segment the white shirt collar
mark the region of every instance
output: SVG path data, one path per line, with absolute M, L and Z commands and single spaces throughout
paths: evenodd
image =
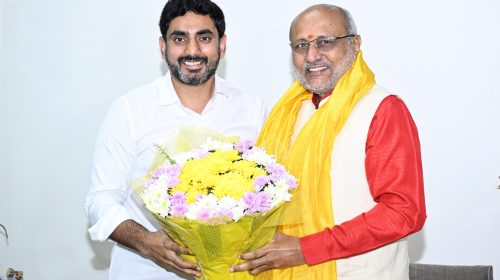
M 159 80 L 157 85 L 159 94 L 160 94 L 159 99 L 159 106 L 181 103 L 176 93 L 172 83 L 172 79 L 170 73 L 168 72 Z M 230 90 L 228 90 L 225 80 L 220 77 L 215 73 L 215 93 L 212 97 L 211 102 L 216 98 L 216 95 L 221 95 L 226 97 L 230 97 Z

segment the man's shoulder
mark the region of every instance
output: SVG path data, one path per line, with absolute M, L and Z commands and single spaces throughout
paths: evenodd
M 158 92 L 162 82 L 161 79 L 163 78 L 158 78 L 151 82 L 141 85 L 126 92 L 119 96 L 113 101 L 108 109 L 108 112 L 123 112 L 121 113 L 132 112 L 148 111 L 156 104 L 158 104 L 159 96 Z
M 391 91 L 378 84 L 376 84 L 370 89 L 369 94 L 376 95 L 385 96 L 392 95 L 395 93 L 391 93 Z
M 146 106 L 150 106 L 158 103 L 159 93 L 164 83 L 164 77 L 160 77 L 150 82 L 136 87 L 126 92 L 120 96 L 115 100 L 115 103 L 126 103 L 130 106 L 138 107 Z
M 222 92 L 222 94 L 230 98 L 237 100 L 242 100 L 243 102 L 247 101 L 258 102 L 263 102 L 260 96 L 246 89 L 236 85 L 235 84 L 220 77 L 217 77 L 217 90 Z
M 143 84 L 130 90 L 119 97 L 120 98 L 131 99 L 135 100 L 140 99 L 148 99 L 148 100 L 152 97 L 158 94 L 160 88 L 164 82 L 165 77 L 160 77 L 148 83 L 144 84 Z

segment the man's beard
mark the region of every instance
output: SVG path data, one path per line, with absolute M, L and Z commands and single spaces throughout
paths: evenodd
M 184 84 L 189 85 L 199 85 L 204 83 L 210 79 L 216 72 L 219 63 L 220 53 L 217 58 L 214 62 L 208 62 L 208 58 L 204 56 L 182 56 L 177 59 L 178 64 L 171 63 L 165 55 L 165 60 L 172 75 L 178 80 Z M 205 70 L 203 73 L 192 76 L 188 76 L 182 73 L 180 65 L 186 61 L 192 61 L 190 62 L 201 61 L 205 66 Z
M 331 92 L 337 83 L 344 74 L 350 69 L 355 58 L 353 48 L 349 48 L 344 58 L 337 65 L 333 65 L 330 61 L 307 63 L 305 63 L 303 69 L 299 69 L 294 66 L 294 71 L 296 77 L 303 86 L 310 91 L 317 94 L 326 94 Z M 306 73 L 308 68 L 317 66 L 325 66 L 330 68 L 333 72 L 332 77 L 326 84 L 322 85 L 316 86 L 308 82 L 306 78 Z

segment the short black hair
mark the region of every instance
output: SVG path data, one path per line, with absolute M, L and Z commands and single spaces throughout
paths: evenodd
M 222 11 L 219 6 L 209 0 L 169 0 L 164 7 L 161 16 L 159 24 L 160 30 L 164 39 L 170 23 L 174 18 L 185 15 L 188 12 L 193 12 L 200 15 L 208 15 L 212 20 L 217 30 L 219 38 L 223 37 L 225 30 L 225 20 L 224 15 Z

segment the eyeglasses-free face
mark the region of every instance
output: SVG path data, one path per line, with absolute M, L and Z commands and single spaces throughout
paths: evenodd
M 313 44 L 318 51 L 322 53 L 328 52 L 333 49 L 337 40 L 357 36 L 354 34 L 349 34 L 349 35 L 326 37 L 320 37 L 313 40 L 300 40 L 293 42 L 289 44 L 293 52 L 297 54 L 304 55 L 308 52 L 310 45 Z

